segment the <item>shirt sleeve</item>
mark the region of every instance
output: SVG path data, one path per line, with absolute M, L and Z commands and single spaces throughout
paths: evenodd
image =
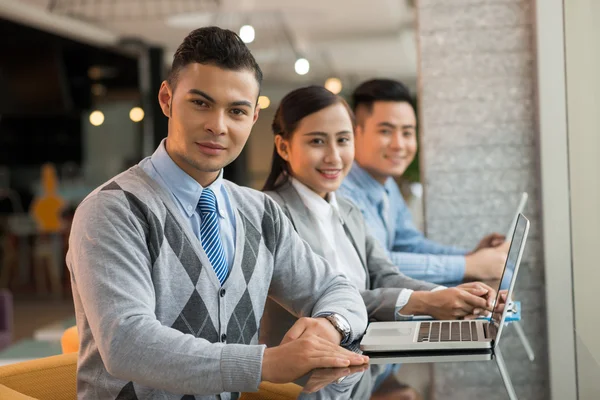
M 338 191 L 340 195 L 347 197 L 356 204 L 363 216 L 369 231 L 388 252 L 389 257 L 402 273 L 414 279 L 437 283 L 455 283 L 462 282 L 464 278 L 465 266 L 464 250 L 451 247 L 438 245 L 424 237 L 414 226 L 408 209 L 397 188 L 390 190 L 391 200 L 395 206 L 391 209 L 400 210 L 395 212 L 396 222 L 393 241 L 395 245 L 391 246 L 386 239 L 388 235 L 386 227 L 380 217 L 376 206 L 369 201 L 360 190 L 350 190 L 343 184 Z M 415 250 L 427 250 L 432 249 L 434 254 Z M 444 250 L 449 253 L 444 255 Z
M 408 303 L 412 294 L 414 291 L 410 289 L 403 289 L 399 294 L 396 304 L 395 316 L 395 320 L 400 321 L 405 320 L 409 320 L 415 316 L 413 315 L 402 314 L 401 311 Z M 446 289 L 446 286 L 438 286 L 430 290 L 433 292 Z
M 462 282 L 464 278 L 466 261 L 464 256 L 460 255 L 441 255 L 423 254 L 392 251 L 389 255 L 393 263 L 406 275 L 414 279 L 422 280 L 438 284 L 449 283 Z
M 392 243 L 391 251 L 413 253 L 440 255 L 460 255 L 464 256 L 467 252 L 466 250 L 456 247 L 441 244 L 427 238 L 415 226 L 408 208 L 396 184 L 394 184 L 389 187 L 390 195 L 390 202 L 394 203 L 395 215 L 391 217 L 395 219 L 395 229 L 394 236 Z

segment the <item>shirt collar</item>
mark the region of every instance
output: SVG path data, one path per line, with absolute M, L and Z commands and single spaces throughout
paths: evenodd
M 378 204 L 383 201 L 384 196 L 389 195 L 389 191 L 390 185 L 393 185 L 393 178 L 388 177 L 384 185 L 383 185 L 372 177 L 366 170 L 361 167 L 354 161 L 351 169 L 347 177 L 357 183 L 361 190 L 364 191 L 369 198 L 373 203 Z
M 338 203 L 334 192 L 327 193 L 327 200 L 321 197 L 311 189 L 293 177 L 290 178 L 291 183 L 298 193 L 302 201 L 307 208 L 321 218 L 329 217 L 333 214 L 340 218 Z
M 166 139 L 163 139 L 156 150 L 151 157 L 151 161 L 157 172 L 161 177 L 170 191 L 175 197 L 190 218 L 195 213 L 203 188 L 199 183 L 179 167 L 172 159 L 166 150 Z M 223 182 L 223 170 L 221 170 L 216 180 L 208 186 L 215 194 L 217 201 L 217 209 L 220 216 L 223 217 L 222 213 L 219 207 L 220 193 Z

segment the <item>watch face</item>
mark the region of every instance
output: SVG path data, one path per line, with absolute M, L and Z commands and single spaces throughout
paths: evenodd
M 346 340 L 348 337 L 350 333 L 350 329 L 345 320 L 336 314 L 331 314 L 326 317 L 338 331 L 342 336 L 342 342 Z

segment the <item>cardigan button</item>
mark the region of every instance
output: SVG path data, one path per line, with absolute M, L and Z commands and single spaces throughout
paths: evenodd
M 221 336 L 221 342 L 225 342 L 227 337 L 227 336 L 224 332 Z
M 226 293 L 226 290 L 222 288 L 221 288 L 219 292 L 220 296 L 220 297 L 224 297 Z

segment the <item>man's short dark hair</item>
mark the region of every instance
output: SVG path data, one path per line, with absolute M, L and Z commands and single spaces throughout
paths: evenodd
M 189 33 L 177 49 L 174 55 L 171 70 L 167 79 L 169 85 L 173 88 L 175 87 L 180 70 L 189 64 L 194 63 L 209 65 L 213 65 L 223 69 L 237 71 L 245 69 L 254 72 L 257 81 L 260 88 L 263 77 L 262 71 L 248 48 L 238 35 L 233 31 L 212 26 L 200 28 Z
M 408 102 L 415 109 L 414 100 L 408 88 L 401 82 L 389 79 L 374 79 L 361 83 L 355 90 L 352 95 L 352 106 L 355 113 L 359 107 L 363 107 L 367 109 L 370 114 L 372 110 L 374 102 L 381 101 Z

